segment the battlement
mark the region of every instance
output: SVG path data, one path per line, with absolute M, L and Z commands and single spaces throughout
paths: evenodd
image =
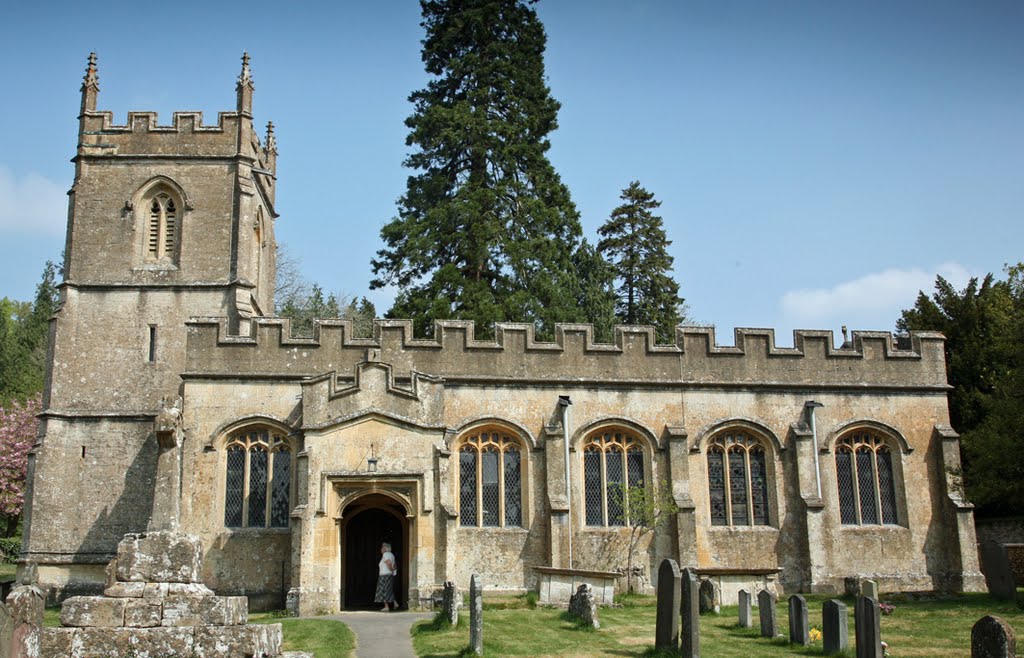
M 116 124 L 113 112 L 96 110 L 99 88 L 95 53 L 91 53 L 82 87 L 78 157 L 147 157 L 245 158 L 258 168 L 273 173 L 276 167 L 276 145 L 272 125 L 268 125 L 266 143 L 262 144 L 252 125 L 252 96 L 254 89 L 247 54 L 243 55 L 243 67 L 236 86 L 237 98 L 236 110 L 219 112 L 215 126 L 204 124 L 202 111 L 175 111 L 170 124 L 160 124 L 157 113 L 146 111 L 129 111 L 125 124 Z
M 835 348 L 832 331 L 795 330 L 793 347 L 777 347 L 773 329 L 736 328 L 733 346 L 718 345 L 713 327 L 678 326 L 674 344 L 656 344 L 653 327 L 616 326 L 612 343 L 594 342 L 592 326 L 575 324 L 557 325 L 553 342 L 537 341 L 532 324 L 498 323 L 493 340 L 477 340 L 472 322 L 436 321 L 433 340 L 415 338 L 410 320 L 375 320 L 372 338 L 354 338 L 351 320 L 325 320 L 314 323 L 314 338 L 293 338 L 288 319 L 261 318 L 251 321 L 249 335 L 231 335 L 224 318 L 193 318 L 188 324 L 186 371 L 187 376 L 259 376 L 309 377 L 332 371 L 347 375 L 355 364 L 365 360 L 367 349 L 379 350 L 379 360 L 392 365 L 397 375 L 410 376 L 413 371 L 439 376 L 449 381 L 486 382 L 536 381 L 543 384 L 602 383 L 610 385 L 660 385 L 826 387 L 947 390 L 942 335 L 934 332 L 913 332 L 910 350 L 899 349 L 890 332 L 855 331 L 848 346 Z

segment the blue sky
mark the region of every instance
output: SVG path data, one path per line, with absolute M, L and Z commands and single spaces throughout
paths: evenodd
M 713 2 L 543 0 L 536 6 L 548 32 L 547 70 L 553 95 L 563 104 L 549 156 L 571 192 L 591 241 L 629 182 L 637 178 L 660 199 L 683 296 L 695 321 L 716 325 L 725 344 L 734 326 L 775 327 L 780 344 L 790 344 L 793 328 L 891 329 L 900 311 L 940 273 L 957 283 L 1024 259 L 1024 2 Z M 166 123 L 174 110 L 203 110 L 208 124 L 232 107 L 241 51 L 252 54 L 256 122 L 274 121 L 279 145 L 278 236 L 300 260 L 305 276 L 340 294 L 369 296 L 383 313 L 390 304 L 390 291 L 368 291 L 370 257 L 380 246 L 379 229 L 393 214 L 410 171 L 403 169 L 409 93 L 426 82 L 419 55 L 421 32 L 418 2 L 394 0 L 383 2 L 331 2 L 23 3 L 7 6 L 0 28 L 0 55 L 5 66 L 0 138 L 0 296 L 30 299 L 45 260 L 57 258 L 62 248 L 76 137 L 80 82 L 89 50 L 99 53 L 100 105 L 123 122 L 128 110 L 155 110 Z

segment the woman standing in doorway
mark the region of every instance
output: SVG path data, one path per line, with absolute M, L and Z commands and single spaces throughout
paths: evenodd
M 398 610 L 398 603 L 395 598 L 394 589 L 394 583 L 397 572 L 396 560 L 389 543 L 385 542 L 381 546 L 380 551 L 382 556 L 378 566 L 378 579 L 375 597 L 375 602 L 385 605 L 380 611 L 389 611 L 394 603 L 394 610 Z

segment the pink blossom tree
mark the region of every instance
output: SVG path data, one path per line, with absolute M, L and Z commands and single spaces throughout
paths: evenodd
M 10 537 L 15 534 L 24 504 L 28 453 L 35 442 L 38 424 L 36 417 L 41 408 L 41 398 L 37 395 L 23 403 L 13 402 L 6 408 L 0 406 L 0 518 L 7 523 L 2 536 Z

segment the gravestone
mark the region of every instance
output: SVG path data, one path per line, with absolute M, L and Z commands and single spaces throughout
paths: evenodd
M 713 582 L 709 579 L 700 580 L 699 593 L 699 610 L 701 614 L 708 613 L 714 613 L 716 614 L 720 612 L 720 607 L 717 601 L 715 589 Z
M 745 590 L 741 589 L 738 594 L 739 608 L 739 626 L 743 628 L 750 628 L 753 626 L 752 617 L 752 597 L 750 593 Z
M 801 595 L 792 595 L 789 599 L 788 604 L 789 626 L 789 642 L 805 646 L 810 645 L 808 616 L 808 612 L 806 600 Z
M 39 654 L 39 649 L 45 604 L 42 591 L 33 584 L 24 584 L 13 589 L 6 601 L 10 630 L 9 651 L 8 655 L 12 658 L 36 658 Z
M 578 587 L 576 592 L 570 597 L 568 610 L 570 614 L 582 620 L 586 626 L 596 629 L 600 628 L 597 611 L 597 606 L 594 597 L 591 585 L 584 583 Z
M 656 637 L 655 649 L 659 651 L 674 652 L 678 649 L 680 624 L 681 574 L 677 563 L 671 559 L 664 559 L 659 566 L 657 587 Z
M 469 603 L 470 609 L 470 650 L 477 655 L 483 655 L 482 620 L 482 586 L 479 581 L 477 574 L 471 575 Z
M 1011 563 L 1005 546 L 992 541 L 988 541 L 981 544 L 980 553 L 981 563 L 989 592 L 993 597 L 1003 600 L 1014 600 L 1016 596 L 1016 587 Z
M 875 600 L 875 602 L 880 601 L 877 582 L 867 579 L 862 582 L 861 591 L 861 595 Z
M 971 658 L 1016 658 L 1015 634 L 1012 628 L 1005 621 L 998 617 L 987 615 L 973 625 L 971 635 Z
M 855 615 L 856 658 L 883 658 L 883 650 L 881 645 L 880 628 L 880 612 L 877 600 L 869 597 L 861 596 L 856 599 Z
M 681 606 L 680 611 L 682 619 L 681 624 L 680 653 L 687 658 L 698 658 L 700 654 L 699 643 L 699 585 L 695 570 L 687 569 L 681 574 Z
M 457 586 L 451 581 L 446 581 L 443 586 L 442 603 L 442 618 L 450 625 L 454 627 L 458 625 L 458 610 L 461 604 Z
M 761 635 L 762 637 L 773 638 L 778 634 L 777 625 L 776 610 L 775 606 L 776 600 L 775 596 L 767 590 L 761 590 L 758 595 L 759 616 Z
M 823 602 L 823 648 L 825 654 L 833 654 L 848 650 L 848 613 L 847 606 L 838 600 L 833 599 Z

